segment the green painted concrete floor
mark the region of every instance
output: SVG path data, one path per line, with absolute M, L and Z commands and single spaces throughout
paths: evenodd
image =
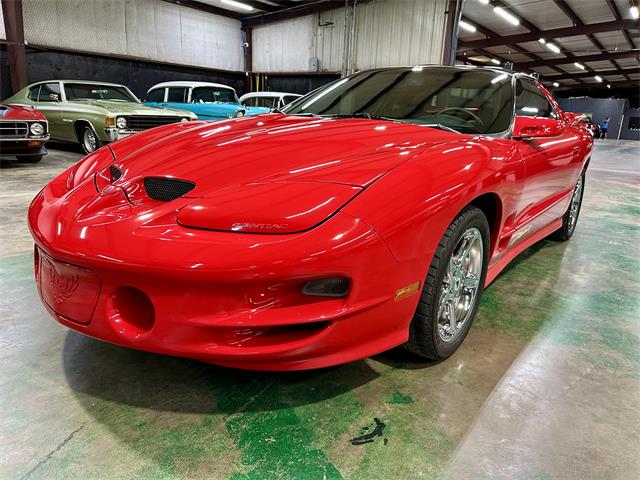
M 568 243 L 543 242 L 526 251 L 485 293 L 478 316 L 462 348 L 450 359 L 439 364 L 419 363 L 393 352 L 343 366 L 312 372 L 277 374 L 236 371 L 185 360 L 132 351 L 85 338 L 58 325 L 45 312 L 38 299 L 32 278 L 32 244 L 24 222 L 27 204 L 43 184 L 81 155 L 67 149 L 53 150 L 39 166 L 4 162 L 0 177 L 0 473 L 2 479 L 138 478 L 149 479 L 193 478 L 222 479 L 450 479 L 516 478 L 521 479 L 639 479 L 640 467 L 640 142 L 598 141 L 588 175 L 584 207 L 574 238 Z M 381 436 L 364 445 L 352 446 L 349 440 L 374 429 L 374 417 L 386 424 Z

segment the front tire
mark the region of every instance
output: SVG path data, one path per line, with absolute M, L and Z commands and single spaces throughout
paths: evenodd
M 561 241 L 567 241 L 572 237 L 579 217 L 584 192 L 585 180 L 585 173 L 583 170 L 574 188 L 570 204 L 562 219 L 562 227 L 549 236 L 551 239 Z
M 487 219 L 479 208 L 471 206 L 464 209 L 449 226 L 440 241 L 432 260 L 416 310 L 410 326 L 409 338 L 404 348 L 415 354 L 433 360 L 445 359 L 453 354 L 466 337 L 476 313 L 484 287 L 488 261 L 490 231 Z
M 80 143 L 83 149 L 83 151 L 87 154 L 91 153 L 100 148 L 101 142 L 98 136 L 92 127 L 88 125 L 82 125 L 79 130 L 79 135 Z

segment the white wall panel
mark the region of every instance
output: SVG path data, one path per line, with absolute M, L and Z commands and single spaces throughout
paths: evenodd
M 356 7 L 356 38 L 352 53 L 352 65 L 356 70 L 381 66 L 410 65 L 420 63 L 440 63 L 444 44 L 446 0 L 373 0 Z M 301 72 L 309 70 L 309 58 L 318 57 L 320 71 L 340 71 L 343 65 L 344 53 L 345 19 L 344 9 L 338 9 L 264 26 L 255 27 L 253 31 L 253 67 L 256 72 Z M 346 31 L 351 32 L 350 20 Z
M 125 55 L 180 64 L 239 71 L 243 70 L 243 59 L 241 25 L 240 21 L 156 0 L 23 0 L 25 39 L 29 43 L 96 53 Z
M 441 63 L 444 43 L 446 0 L 375 0 L 357 7 L 356 15 L 357 37 L 355 57 L 357 69 L 387 66 L 408 65 L 423 63 Z
M 309 59 L 312 55 L 313 39 L 315 32 L 315 22 L 318 15 L 310 15 L 280 22 L 267 26 L 255 28 L 252 33 L 253 47 L 253 70 L 259 72 L 291 72 L 308 70 Z

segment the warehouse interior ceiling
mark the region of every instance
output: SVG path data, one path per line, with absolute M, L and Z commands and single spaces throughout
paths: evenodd
M 458 61 L 474 64 L 501 64 L 512 62 L 515 70 L 538 73 L 543 84 L 558 91 L 581 91 L 589 94 L 610 93 L 624 89 L 638 89 L 640 78 L 639 46 L 640 38 L 637 0 L 466 0 L 463 5 L 457 53 Z

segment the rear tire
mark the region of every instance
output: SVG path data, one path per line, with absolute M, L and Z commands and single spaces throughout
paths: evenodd
M 37 163 L 41 161 L 44 155 L 29 155 L 31 156 L 27 156 L 17 157 L 18 161 L 26 163 Z
M 562 219 L 562 227 L 551 234 L 549 238 L 559 241 L 567 241 L 572 237 L 578 220 L 584 193 L 585 179 L 585 173 L 583 170 L 574 188 L 570 204 Z
M 409 335 L 405 348 L 415 354 L 433 360 L 440 360 L 451 356 L 464 340 L 475 316 L 484 287 L 488 261 L 490 230 L 486 217 L 478 207 L 468 206 L 450 224 L 439 243 L 431 262 L 416 310 L 410 326 Z

